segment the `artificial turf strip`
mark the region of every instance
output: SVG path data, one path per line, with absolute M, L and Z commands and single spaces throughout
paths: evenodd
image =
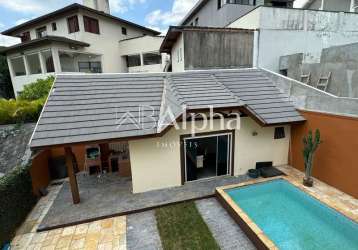
M 186 202 L 175 205 L 159 208 L 155 210 L 155 214 L 158 228 L 164 250 L 179 250 L 198 249 L 209 250 L 220 249 L 206 224 L 203 220 L 194 203 L 195 202 Z

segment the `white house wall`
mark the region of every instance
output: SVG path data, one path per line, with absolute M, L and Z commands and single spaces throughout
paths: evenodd
M 303 63 L 315 63 L 320 61 L 322 49 L 333 46 L 351 43 L 358 42 L 358 29 L 356 24 L 358 23 L 358 15 L 354 13 L 333 12 L 295 9 L 291 9 L 264 7 L 259 7 L 251 12 L 232 23 L 229 27 L 236 28 L 250 28 L 259 29 L 259 35 L 258 66 L 279 72 L 279 57 L 297 53 L 304 53 Z
M 219 10 L 218 7 L 217 0 L 210 0 L 200 9 L 198 13 L 189 20 L 184 23 L 186 25 L 190 25 L 191 23 L 195 24 L 195 19 L 198 18 L 198 22 L 197 26 L 218 27 L 223 27 L 228 25 L 229 23 L 243 15 L 254 8 L 256 7 L 252 5 L 226 4 L 224 4 Z
M 174 45 L 171 52 L 172 70 L 174 72 L 182 72 L 185 70 L 185 66 L 184 42 L 184 37 L 183 39 L 184 34 L 182 32 Z
M 304 52 L 303 63 L 316 63 L 320 61 L 322 49 L 337 45 L 341 45 L 353 42 L 354 41 L 358 42 L 358 32 L 348 32 L 344 33 L 330 32 L 297 31 L 274 30 L 261 30 L 260 33 L 259 56 L 258 63 L 259 67 L 269 69 L 278 72 L 279 68 L 279 60 L 280 56 Z
M 129 141 L 129 147 L 131 163 L 133 190 L 134 193 L 144 192 L 157 189 L 180 186 L 181 182 L 180 135 L 191 134 L 191 128 L 189 125 L 187 129 L 181 129 L 177 130 L 173 128 L 161 137 Z M 265 161 L 273 161 L 274 165 L 282 165 L 288 163 L 288 158 L 290 131 L 290 127 L 285 125 L 286 138 L 274 141 L 274 127 L 261 127 L 249 117 L 241 118 L 241 129 L 235 131 L 234 172 L 235 175 L 245 174 L 249 168 L 255 168 L 256 162 Z M 196 133 L 220 131 L 220 120 L 214 120 L 214 130 L 205 129 L 201 130 L 196 129 Z M 201 126 L 202 122 L 197 121 L 197 127 Z M 252 134 L 256 132 L 256 137 Z
M 242 17 L 234 21 L 228 25 L 229 28 L 233 28 L 252 29 L 258 29 L 260 26 L 260 14 L 261 12 L 256 9 L 248 13 Z
M 158 52 L 159 54 L 159 49 L 165 37 L 155 36 L 141 36 L 141 37 L 125 40 L 119 42 L 119 56 L 122 57 L 129 55 L 142 54 L 149 52 Z M 165 66 L 167 61 L 167 54 L 162 53 L 162 63 L 153 65 L 143 65 L 136 67 L 132 67 L 128 68 L 125 64 L 124 67 L 124 72 L 128 72 L 132 73 L 137 72 L 163 72 Z
M 47 35 L 64 37 L 75 40 L 85 42 L 90 44 L 90 47 L 83 48 L 82 52 L 98 54 L 102 54 L 102 69 L 104 73 L 123 72 L 123 62 L 120 56 L 118 42 L 121 40 L 141 36 L 149 32 L 126 24 L 122 24 L 109 18 L 97 15 L 81 9 L 81 11 L 72 13 L 62 17 L 51 20 L 47 20 L 40 24 L 18 31 L 19 34 L 26 31 L 30 31 L 31 39 L 36 39 L 36 28 L 46 26 Z M 99 21 L 99 26 L 100 34 L 96 34 L 88 32 L 85 32 L 83 18 L 84 15 L 95 18 Z M 72 16 L 77 14 L 79 25 L 79 32 L 69 33 L 68 30 L 67 18 Z M 51 24 L 56 21 L 57 30 L 53 32 Z M 127 28 L 127 35 L 122 35 L 122 27 Z

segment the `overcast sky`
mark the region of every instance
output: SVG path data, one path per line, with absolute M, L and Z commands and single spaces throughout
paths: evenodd
M 166 31 L 168 26 L 177 24 L 183 17 L 195 4 L 199 0 L 109 0 L 111 7 L 111 14 L 142 25 L 155 29 L 162 32 Z M 1 31 L 60 8 L 75 2 L 82 3 L 82 0 L 4 0 L 0 0 L 0 29 Z M 14 43 L 14 39 L 8 37 L 0 36 L 0 45 L 9 45 Z M 307 0 L 296 0 L 298 6 Z

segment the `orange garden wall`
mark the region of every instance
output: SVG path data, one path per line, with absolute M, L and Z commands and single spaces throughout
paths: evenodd
M 34 193 L 39 196 L 39 189 L 41 188 L 45 188 L 49 185 L 50 179 L 50 177 L 48 165 L 48 161 L 50 156 L 50 150 L 40 151 L 37 155 L 36 154 L 32 161 L 32 165 L 30 169 L 30 173 L 32 180 L 32 184 Z
M 83 145 L 79 145 L 77 146 L 73 146 L 71 147 L 72 151 L 76 158 L 78 166 L 80 171 L 83 171 L 84 169 L 85 157 L 85 146 Z M 51 157 L 53 158 L 63 156 L 65 155 L 64 148 L 62 147 L 58 147 L 60 148 L 55 148 L 51 149 Z
M 302 140 L 309 130 L 315 131 L 318 127 L 320 130 L 323 142 L 317 151 L 314 161 L 314 165 L 313 176 L 334 187 L 357 198 L 358 198 L 358 118 L 354 118 L 308 111 L 301 111 L 301 114 L 308 120 L 304 125 L 292 125 L 291 138 L 290 164 L 294 167 L 302 171 L 304 170 L 304 163 L 302 153 L 303 144 Z

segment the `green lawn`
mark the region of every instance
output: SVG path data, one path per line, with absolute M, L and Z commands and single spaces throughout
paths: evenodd
M 204 249 L 209 250 L 220 249 L 212 235 L 208 227 L 202 218 L 196 207 L 194 202 L 187 202 L 179 204 L 156 209 L 155 212 L 157 224 L 163 247 L 166 250 Z

